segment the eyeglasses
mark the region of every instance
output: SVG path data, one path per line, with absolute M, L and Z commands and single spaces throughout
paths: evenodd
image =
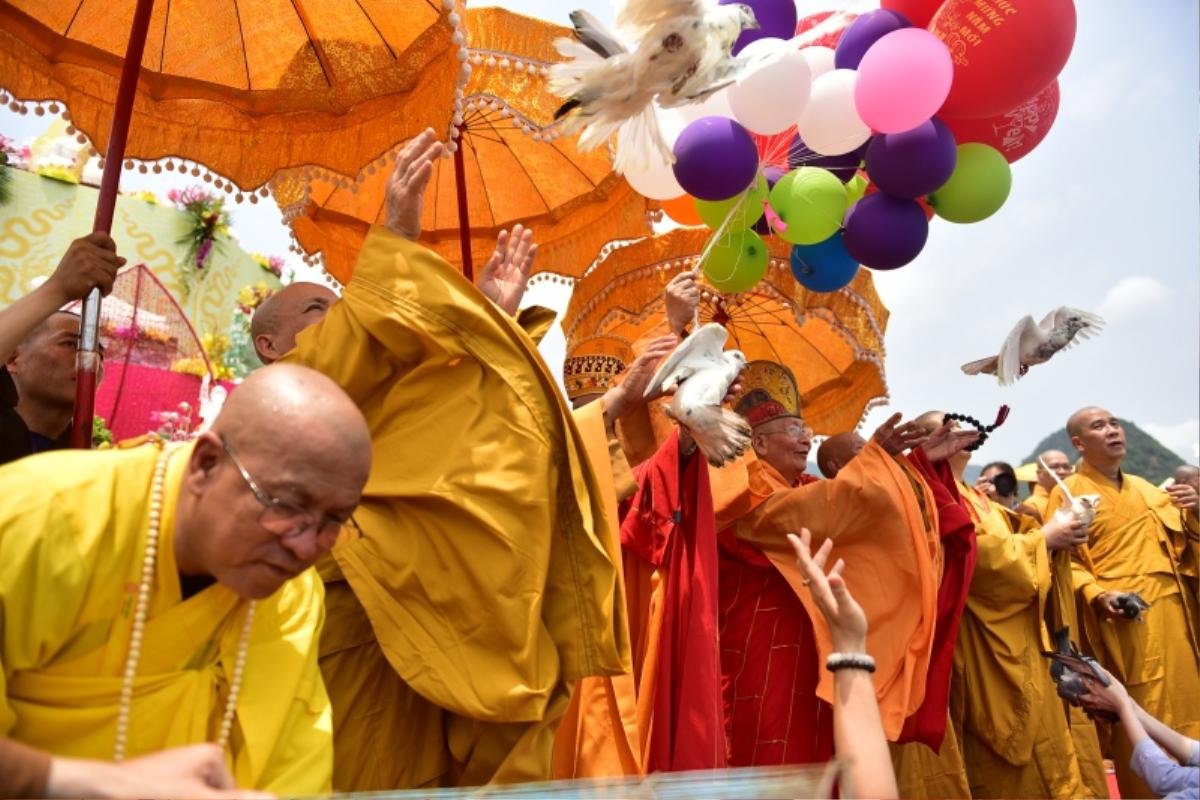
M 226 441 L 222 437 L 221 446 L 255 497 L 264 508 L 257 521 L 265 529 L 284 538 L 298 537 L 310 531 L 314 531 L 321 546 L 327 548 L 332 547 L 342 527 L 348 524 L 357 534 L 362 535 L 362 531 L 352 514 L 345 520 L 327 516 L 320 516 L 307 509 L 270 496 L 260 487 L 233 453 Z
M 782 434 L 797 439 L 806 438 L 811 439 L 813 435 L 812 429 L 806 425 L 801 423 L 791 423 L 787 425 L 772 431 L 765 432 L 765 435 L 769 436 Z

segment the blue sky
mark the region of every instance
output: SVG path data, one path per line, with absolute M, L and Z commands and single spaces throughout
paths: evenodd
M 864 427 L 868 432 L 894 409 L 913 415 L 934 407 L 990 418 L 1002 402 L 1014 408 L 1010 420 L 977 455 L 982 459 L 1019 459 L 1081 405 L 1100 404 L 1139 424 L 1194 464 L 1200 447 L 1200 167 L 1196 89 L 1198 9 L 1193 0 L 1132 3 L 1125 0 L 1088 0 L 1076 3 L 1079 21 L 1074 51 L 1060 79 L 1063 103 L 1053 130 L 1037 150 L 1013 166 L 1013 193 L 1003 210 L 980 224 L 960 226 L 935 219 L 926 249 L 912 265 L 890 273 L 876 273 L 876 286 L 892 313 L 887 338 L 887 370 L 892 406 L 872 412 Z M 963 376 L 958 365 L 996 351 L 1009 329 L 1025 313 L 1038 318 L 1060 304 L 1100 312 L 1110 323 L 1101 335 L 1031 371 L 1015 388 L 1001 388 L 990 378 Z M 236 206 L 234 230 L 248 250 L 284 255 L 289 241 L 276 208 L 263 204 Z M 566 24 L 569 9 L 582 6 L 608 22 L 614 16 L 607 0 L 512 0 L 493 4 Z M 40 131 L 45 120 L 17 116 L 0 110 L 0 132 L 22 140 Z M 163 192 L 180 182 L 126 172 L 126 186 Z M 866 11 L 870 3 L 797 1 L 802 15 L 835 8 Z M 566 297 L 544 284 L 532 290 L 530 300 L 563 307 Z M 561 359 L 561 336 L 547 343 L 547 359 Z

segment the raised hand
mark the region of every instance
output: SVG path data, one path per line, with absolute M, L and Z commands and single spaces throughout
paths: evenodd
M 93 287 L 98 287 L 103 295 L 107 295 L 111 290 L 117 271 L 127 260 L 117 255 L 115 242 L 108 234 L 98 231 L 72 241 L 54 272 L 44 283 L 45 290 L 53 295 L 58 307 L 74 300 L 84 299 Z
M 498 237 L 495 250 L 483 269 L 477 282 L 478 288 L 498 306 L 511 315 L 515 314 L 525 293 L 538 246 L 533 242 L 533 232 L 518 224 L 513 228 L 512 232 L 502 231 Z
M 433 172 L 433 162 L 442 156 L 445 147 L 437 139 L 432 129 L 426 129 L 403 148 L 397 158 L 394 170 L 387 183 L 386 204 L 386 226 L 395 233 L 413 241 L 419 238 L 421 230 L 421 217 L 424 194 Z
M 665 298 L 666 314 L 671 331 L 678 335 L 683 335 L 683 331 L 692 323 L 701 298 L 699 285 L 697 282 L 698 270 L 685 270 L 674 276 L 668 283 L 665 290 Z
M 850 593 L 842 575 L 845 563 L 840 557 L 826 575 L 823 571 L 833 545 L 832 539 L 826 539 L 815 554 L 811 554 L 811 532 L 806 528 L 801 530 L 800 535 L 788 534 L 788 538 L 796 553 L 798 562 L 815 602 L 829 625 L 833 647 L 839 653 L 864 653 L 868 628 L 867 620 L 861 607 Z
M 872 438 L 881 447 L 891 455 L 898 456 L 906 450 L 922 445 L 928 438 L 923 428 L 913 420 L 897 426 L 903 416 L 899 413 L 895 413 L 884 422 L 875 432 Z
M 614 421 L 657 397 L 643 397 L 661 360 L 672 351 L 679 342 L 678 336 L 668 335 L 654 339 L 642 354 L 637 357 L 625 372 L 621 383 L 608 389 L 602 400 L 606 416 L 610 421 Z
M 942 425 L 931 433 L 921 447 L 930 461 L 937 462 L 945 460 L 962 451 L 979 439 L 979 431 L 971 430 L 958 430 L 948 423 Z

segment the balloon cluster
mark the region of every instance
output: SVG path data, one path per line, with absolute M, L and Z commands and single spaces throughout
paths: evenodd
M 933 215 L 955 223 L 976 223 L 994 214 L 1010 195 L 1011 164 L 1035 148 L 1047 134 L 1058 110 L 1058 75 L 1068 58 L 1075 36 L 1074 0 L 882 0 L 881 8 L 858 16 L 829 11 L 798 20 L 794 0 L 739 0 L 753 8 L 760 27 L 739 37 L 732 53 L 756 64 L 732 85 L 698 104 L 662 114 L 663 129 L 673 144 L 675 163 L 625 174 L 635 190 L 662 203 L 665 213 L 682 225 L 707 225 L 716 231 L 703 264 L 707 278 L 719 290 L 732 294 L 750 289 L 764 276 L 769 258 L 763 236 L 774 235 L 792 245 L 791 267 L 798 282 L 812 291 L 833 292 L 851 282 L 859 265 L 890 270 L 910 263 L 924 248 Z

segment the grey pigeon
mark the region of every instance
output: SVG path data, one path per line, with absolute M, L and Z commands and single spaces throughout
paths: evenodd
M 1034 323 L 1032 316 L 1025 316 L 1008 335 L 997 355 L 970 362 L 962 366 L 962 371 L 968 375 L 983 374 L 995 374 L 1001 385 L 1010 385 L 1025 375 L 1030 367 L 1044 363 L 1060 351 L 1098 332 L 1105 323 L 1098 315 L 1064 306 L 1051 311 L 1040 323 Z

